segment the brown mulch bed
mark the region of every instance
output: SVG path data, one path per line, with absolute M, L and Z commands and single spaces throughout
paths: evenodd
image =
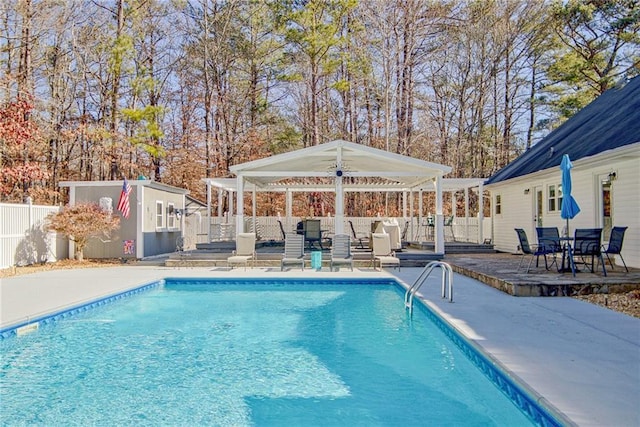
M 80 261 L 67 259 L 51 263 L 42 264 L 20 267 L 14 267 L 0 270 L 0 278 L 4 278 L 44 271 L 64 269 L 91 268 L 114 266 L 122 265 L 121 259 L 111 259 L 89 260 Z M 626 293 L 612 294 L 599 294 L 583 295 L 573 296 L 575 298 L 595 304 L 638 318 L 640 318 L 640 290 L 634 290 Z

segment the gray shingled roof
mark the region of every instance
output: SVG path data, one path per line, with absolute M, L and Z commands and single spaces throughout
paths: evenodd
M 516 159 L 488 179 L 485 184 L 496 183 L 560 165 L 563 154 L 568 154 L 572 161 L 598 154 L 605 151 L 640 142 L 640 76 L 632 79 L 623 86 L 619 86 L 608 90 Z

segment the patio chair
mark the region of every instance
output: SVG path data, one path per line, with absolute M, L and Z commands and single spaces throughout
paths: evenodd
M 354 241 L 358 241 L 356 248 L 364 249 L 363 239 L 368 241 L 368 236 L 362 234 L 358 235 L 355 230 L 353 223 L 350 219 L 348 222 L 350 226 L 351 232 L 352 237 Z
M 589 268 L 592 273 L 595 273 L 595 259 L 602 263 L 603 275 L 607 276 L 602 250 L 601 238 L 602 234 L 602 228 L 594 228 L 590 229 L 576 229 L 574 233 L 574 247 L 572 248 L 574 264 L 576 259 L 580 258 L 579 262 Z M 586 260 L 590 257 L 590 263 Z
M 310 249 L 315 246 L 316 242 L 318 244 L 321 250 L 324 249 L 322 245 L 322 239 L 321 220 L 306 220 L 304 224 L 304 239 L 308 244 Z
M 335 266 L 339 268 L 340 265 L 348 265 L 353 272 L 353 257 L 351 253 L 350 236 L 346 234 L 336 234 L 333 238 L 331 253 L 330 270 L 333 271 Z
M 252 267 L 255 262 L 256 256 L 255 246 L 256 238 L 255 233 L 238 233 L 236 240 L 236 249 L 232 252 L 232 256 L 227 258 L 227 265 L 232 268 L 237 265 L 244 265 L 245 271 L 249 261 L 252 261 Z
M 445 239 L 446 241 L 446 230 L 448 229 L 451 236 L 451 241 L 456 242 L 456 238 L 454 233 L 453 224 L 454 216 L 452 215 L 448 217 L 447 217 L 444 222 Z
M 286 265 L 300 265 L 303 271 L 304 269 L 304 235 L 295 233 L 287 233 L 285 236 L 285 245 L 283 257 L 281 263 L 281 272 Z
M 526 272 L 529 273 L 534 257 L 536 260 L 536 268 L 539 264 L 539 257 L 543 256 L 545 260 L 545 267 L 548 271 L 549 266 L 546 258 L 547 252 L 544 246 L 540 246 L 536 244 L 529 244 L 527 236 L 525 230 L 520 228 L 515 228 L 519 241 L 519 248 L 523 255 L 518 266 L 518 270 L 520 269 L 523 263 L 527 256 L 530 256 L 529 264 L 528 264 Z
M 278 220 L 277 220 L 281 234 L 282 239 L 281 240 L 285 241 L 285 235 L 286 235 L 282 221 Z
M 382 269 L 384 265 L 388 265 L 396 267 L 400 270 L 400 261 L 391 249 L 390 235 L 386 233 L 372 233 L 372 265 L 375 270 L 376 268 L 376 262 L 380 265 L 380 269 Z
M 625 233 L 628 227 L 621 227 L 617 226 L 612 228 L 610 238 L 608 244 L 606 248 L 602 244 L 602 252 L 606 257 L 610 265 L 612 270 L 614 270 L 613 264 L 609 256 L 610 255 L 618 255 L 620 258 L 625 268 L 626 272 L 629 271 L 623 258 L 621 254 L 622 247 Z
M 562 252 L 562 247 L 559 232 L 557 227 L 536 227 L 538 245 L 545 259 L 545 265 L 548 270 L 552 264 L 557 264 L 557 254 Z M 547 255 L 553 255 L 553 260 L 549 265 L 547 262 Z
M 411 222 L 407 220 L 404 225 L 403 230 L 401 234 L 401 242 L 406 242 L 407 235 L 410 223 Z

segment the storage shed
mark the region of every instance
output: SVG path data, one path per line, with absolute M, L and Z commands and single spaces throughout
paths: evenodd
M 185 207 L 185 197 L 190 191 L 150 180 L 136 180 L 128 181 L 132 189 L 129 195 L 130 213 L 128 218 L 124 218 L 117 208 L 124 181 L 60 181 L 60 187 L 69 187 L 70 206 L 83 202 L 97 202 L 106 209 L 112 209 L 113 213 L 122 217 L 119 231 L 115 232 L 108 241 L 92 239 L 84 250 L 85 258 L 128 258 L 137 259 L 175 251 L 177 239 L 182 236 Z M 75 253 L 72 241 L 69 253 Z

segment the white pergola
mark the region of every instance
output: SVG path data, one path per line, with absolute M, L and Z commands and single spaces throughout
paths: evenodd
M 292 196 L 293 192 L 335 192 L 335 233 L 343 233 L 344 205 L 344 193 L 349 191 L 364 192 L 380 191 L 409 192 L 435 191 L 436 195 L 435 230 L 435 253 L 444 253 L 444 229 L 442 192 L 477 186 L 482 190 L 482 180 L 446 180 L 442 177 L 451 171 L 450 167 L 413 158 L 341 140 L 334 141 L 233 166 L 229 170 L 236 175 L 235 179 L 208 178 L 202 179 L 207 185 L 207 202 L 210 213 L 211 205 L 211 187 L 236 193 L 236 233 L 243 233 L 244 215 L 244 192 L 249 191 L 253 192 L 253 212 L 255 217 L 255 192 L 287 192 L 287 217 L 291 216 Z M 229 211 L 233 212 L 233 205 L 230 201 Z M 222 203 L 218 203 L 220 216 Z M 219 191 L 219 200 L 223 194 Z

